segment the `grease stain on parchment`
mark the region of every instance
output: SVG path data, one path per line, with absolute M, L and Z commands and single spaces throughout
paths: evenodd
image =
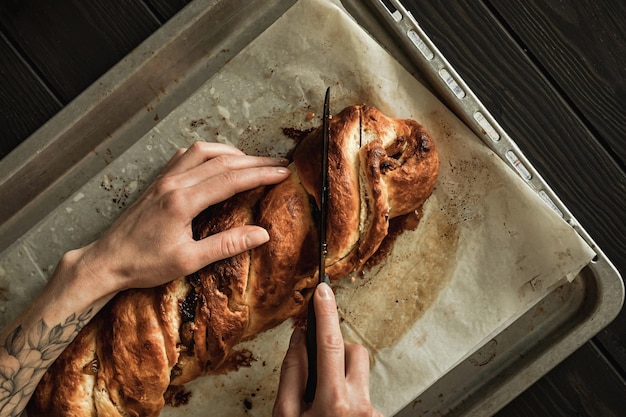
M 421 221 L 421 225 L 414 230 L 407 230 L 397 237 L 393 248 L 385 259 L 351 283 L 340 283 L 336 290 L 337 300 L 340 310 L 343 320 L 362 338 L 362 342 L 375 351 L 391 346 L 401 339 L 406 333 L 434 302 L 451 277 L 454 269 L 454 262 L 449 261 L 454 258 L 459 238 L 458 228 L 449 222 L 449 214 L 441 210 L 430 210 Z
M 497 189 L 500 185 L 481 160 L 472 156 L 470 151 L 459 153 L 458 148 L 466 148 L 465 143 L 459 141 L 454 132 L 437 114 L 431 114 L 429 119 L 435 121 L 429 128 L 438 148 L 440 159 L 440 168 L 438 182 L 431 196 L 424 205 L 423 214 L 417 227 L 404 231 L 397 236 L 384 258 L 354 279 L 339 282 L 336 288 L 337 300 L 343 320 L 368 348 L 374 352 L 395 345 L 435 303 L 443 289 L 448 285 L 458 267 L 457 259 L 465 230 L 481 227 L 486 215 L 481 200 L 484 196 L 484 189 Z M 454 158 L 449 152 L 453 146 L 455 150 Z M 420 343 L 427 342 L 422 338 Z

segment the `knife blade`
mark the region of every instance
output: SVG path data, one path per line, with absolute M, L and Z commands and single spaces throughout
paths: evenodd
M 329 278 L 326 273 L 325 266 L 326 258 L 328 251 L 328 247 L 326 235 L 327 231 L 328 203 L 329 191 L 328 166 L 328 155 L 330 135 L 330 87 L 328 87 L 325 94 L 322 125 L 323 133 L 322 158 L 321 171 L 320 219 L 319 228 L 319 283 L 325 282 L 329 284 Z
M 322 122 L 322 153 L 320 179 L 320 212 L 318 229 L 319 243 L 319 267 L 318 272 L 319 280 L 318 285 L 323 282 L 329 284 L 330 282 L 325 269 L 326 258 L 328 251 L 328 246 L 326 236 L 328 209 L 328 193 L 329 189 L 328 180 L 328 151 L 330 136 L 330 106 L 329 102 L 330 92 L 330 86 L 326 91 L 325 95 Z M 317 365 L 316 318 L 313 300 L 312 296 L 308 307 L 306 337 L 306 341 L 308 364 L 308 372 L 307 381 L 305 389 L 304 400 L 307 405 L 314 401 L 317 384 Z

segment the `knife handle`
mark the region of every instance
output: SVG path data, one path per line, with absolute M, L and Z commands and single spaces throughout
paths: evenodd
M 317 354 L 316 331 L 316 317 L 314 309 L 314 296 L 312 296 L 309 302 L 307 317 L 306 338 L 306 343 L 308 363 L 308 372 L 304 396 L 304 400 L 305 404 L 310 404 L 314 401 L 317 384 Z

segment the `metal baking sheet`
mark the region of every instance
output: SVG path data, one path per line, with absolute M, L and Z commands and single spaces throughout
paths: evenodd
M 0 163 L 0 194 L 14 196 L 0 207 L 0 251 L 38 223 L 50 210 L 66 199 L 155 125 L 289 8 L 295 1 L 274 0 L 262 1 L 230 0 L 195 0 Z M 623 284 L 616 270 L 528 162 L 513 142 L 475 97 L 462 80 L 399 2 L 392 0 L 344 0 L 343 4 L 360 24 L 382 44 L 412 73 L 428 84 L 478 135 L 587 240 L 598 256 L 573 281 L 554 290 L 532 309 L 497 335 L 418 397 L 397 415 L 491 415 L 608 324 L 620 310 L 624 295 Z
M 487 416 L 492 415 L 587 341 L 614 319 L 621 309 L 624 299 L 624 284 L 617 270 L 526 158 L 510 136 L 506 133 L 420 27 L 416 18 L 397 0 L 367 0 L 370 9 L 393 35 L 395 40 L 442 100 L 497 154 L 560 216 L 570 224 L 598 255 L 582 270 L 572 283 L 560 286 L 547 295 L 543 300 L 489 341 L 465 361 L 453 369 L 401 411 L 397 416 Z

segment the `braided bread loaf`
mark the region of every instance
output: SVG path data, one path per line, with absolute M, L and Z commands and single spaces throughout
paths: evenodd
M 242 357 L 235 347 L 238 342 L 251 338 L 291 317 L 302 316 L 317 281 L 317 236 L 316 215 L 319 202 L 321 154 L 321 131 L 318 127 L 295 147 L 289 178 L 278 185 L 251 190 L 205 210 L 193 222 L 194 237 L 200 239 L 228 228 L 253 223 L 268 229 L 270 241 L 263 246 L 231 258 L 211 264 L 191 276 L 183 277 L 157 288 L 129 290 L 119 294 L 88 324 L 43 377 L 28 408 L 28 416 L 158 416 L 165 403 L 164 396 L 168 387 L 181 385 L 202 375 L 226 372 Z M 423 127 L 414 121 L 388 118 L 372 106 L 350 106 L 332 118 L 330 125 L 329 165 L 329 199 L 327 272 L 333 281 L 360 269 L 377 249 L 387 233 L 389 219 L 418 209 L 433 191 L 438 171 L 438 159 L 434 143 Z

